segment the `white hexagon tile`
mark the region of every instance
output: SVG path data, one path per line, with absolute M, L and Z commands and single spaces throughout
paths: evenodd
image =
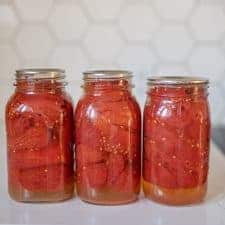
M 190 66 L 193 73 L 194 74 L 205 76 L 215 81 L 223 80 L 225 71 L 225 57 L 224 52 L 221 47 L 217 46 L 208 46 L 200 45 L 195 48 L 190 56 L 189 61 Z
M 18 24 L 18 22 L 15 14 L 11 6 L 7 5 L 0 5 L 0 31 L 1 29 L 0 36 L 0 40 L 7 39 L 12 37 L 15 30 Z
M 32 60 L 43 60 L 47 58 L 53 45 L 52 39 L 50 35 L 50 34 L 46 28 L 40 25 L 36 26 L 28 25 L 30 26 L 22 26 L 15 40 L 19 56 L 24 60 L 28 60 L 32 62 Z
M 20 67 L 60 67 L 66 69 L 69 83 L 68 89 L 76 101 L 81 93 L 82 71 L 88 69 L 128 69 L 134 72 L 134 83 L 136 87 L 134 91 L 140 103 L 144 104 L 146 85 L 146 78 L 150 75 L 198 75 L 210 78 L 212 85 L 210 99 L 213 109 L 213 124 L 225 123 L 223 116 L 225 109 L 225 28 L 224 24 L 225 18 L 225 0 L 138 0 L 30 0 L 0 0 L 0 92 L 1 100 L 0 111 L 4 113 L 4 106 L 8 96 L 12 91 L 12 82 L 14 70 Z M 5 115 L 0 112 L 0 119 Z
M 13 48 L 9 45 L 1 45 L 0 43 L 0 69 L 1 73 L 0 86 L 0 103 L 1 101 L 0 108 L 0 119 L 4 118 L 5 114 L 4 116 L 5 111 L 4 108 L 9 97 L 11 93 L 13 83 L 13 79 L 12 77 L 14 73 L 14 68 L 18 68 L 19 64 L 19 60 Z
M 174 75 L 174 74 L 182 76 L 189 76 L 190 74 L 189 70 L 187 65 L 180 63 L 170 63 L 166 62 L 168 63 L 162 63 L 158 64 L 154 71 L 155 75 L 162 75 L 166 74 L 170 76 Z
M 86 69 L 88 65 L 88 61 L 82 49 L 78 46 L 72 46 L 68 45 L 70 46 L 60 46 L 56 47 L 54 51 L 50 60 L 50 65 L 53 67 L 66 68 L 67 74 L 67 80 L 72 82 L 75 81 L 79 83 L 83 82 L 82 81 L 82 77 L 81 73 Z
M 193 31 L 193 34 L 197 40 L 213 41 L 220 40 L 225 32 L 225 27 L 223 23 L 221 23 L 221 21 L 225 21 L 225 10 L 219 5 L 213 5 L 215 6 L 209 5 L 203 5 L 198 8 L 195 11 L 190 20 L 191 27 Z
M 73 2 L 67 2 L 63 3 L 57 3 L 52 10 L 52 12 L 50 15 L 49 21 L 50 25 L 54 32 L 57 38 L 58 38 L 63 41 L 80 40 L 86 29 L 88 24 L 87 18 L 85 16 L 80 6 Z
M 14 71 L 14 68 L 17 68 L 19 65 L 19 60 L 14 49 L 9 45 L 4 45 L 0 44 L 0 64 L 1 76 L 1 80 L 7 80 L 5 81 L 11 80 L 11 78 L 8 74 L 13 75 Z
M 115 26 L 95 25 L 91 27 L 90 28 L 84 39 L 84 45 L 90 58 L 95 61 L 98 62 L 108 63 L 109 62 L 113 62 L 118 55 L 123 44 L 123 42 Z
M 83 3 L 86 10 L 89 14 L 92 19 L 100 22 L 104 20 L 106 21 L 115 20 L 119 15 L 121 7 L 124 1 L 125 0 L 90 0 L 83 0 Z
M 145 82 L 147 78 L 150 74 L 152 74 L 154 67 L 156 64 L 158 60 L 155 56 L 153 51 L 150 47 L 143 45 L 129 45 L 125 47 L 121 51 L 120 55 L 117 60 L 118 65 L 122 68 L 133 71 L 134 76 L 133 81 L 134 87 L 135 85 L 134 93 L 139 96 L 139 101 L 142 105 L 142 107 L 145 100 L 145 94 L 146 86 Z
M 190 35 L 185 27 L 181 25 L 169 25 L 162 27 L 155 36 L 153 42 L 158 52 L 158 53 L 163 60 L 170 61 L 181 62 L 186 60 L 190 51 L 192 47 L 193 41 Z
M 53 5 L 53 0 L 16 0 L 14 1 L 15 3 L 16 9 L 22 20 L 27 21 L 42 21 L 46 19 L 49 13 L 51 8 Z
M 129 5 L 125 8 L 123 12 L 121 12 L 120 21 L 121 32 L 125 35 L 126 39 L 132 41 L 149 41 L 149 40 L 157 29 L 159 25 L 159 18 L 158 18 L 150 5 L 143 3 L 136 3 Z
M 184 21 L 189 18 L 188 17 L 194 7 L 196 0 L 170 0 L 169 3 L 170 4 L 165 4 L 165 0 L 153 0 L 153 5 L 156 9 L 159 15 L 165 20 L 182 21 Z

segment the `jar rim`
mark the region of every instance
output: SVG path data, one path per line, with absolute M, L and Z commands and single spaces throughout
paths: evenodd
M 22 69 L 16 70 L 15 76 L 17 80 L 37 79 L 64 79 L 65 77 L 65 70 L 56 68 L 25 68 L 27 69 Z
M 205 78 L 201 77 L 193 76 L 154 76 L 147 78 L 147 84 L 150 85 L 207 85 L 209 82 L 209 80 Z
M 91 71 L 87 71 L 83 72 L 83 80 L 94 80 L 98 79 L 103 80 L 120 79 L 127 79 L 132 77 L 132 73 L 131 71 L 123 70 L 89 70 Z

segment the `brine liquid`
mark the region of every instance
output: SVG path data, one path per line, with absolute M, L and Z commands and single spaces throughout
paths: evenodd
M 20 188 L 13 186 L 10 185 L 8 190 L 10 195 L 14 200 L 24 202 L 54 202 L 63 201 L 72 198 L 74 194 L 74 182 L 75 181 L 71 180 L 70 184 L 69 184 L 62 188 L 64 189 L 60 191 L 47 192 L 45 191 L 38 191 L 32 192 L 34 191 L 29 191 L 23 188 Z
M 172 189 L 164 188 L 148 182 L 144 181 L 143 184 L 143 190 L 146 197 L 150 199 L 164 204 L 173 205 L 183 205 L 188 204 L 199 203 L 204 200 L 204 198 L 206 194 L 207 189 L 207 185 L 206 183 L 192 188 L 182 188 L 176 189 L 178 188 Z
M 137 200 L 138 198 L 139 191 L 140 187 L 137 187 L 136 193 L 135 194 L 134 190 L 131 192 L 124 192 L 112 191 L 109 187 L 108 191 L 107 189 L 99 190 L 100 191 L 91 188 L 87 190 L 88 189 L 79 190 L 78 188 L 78 193 L 81 199 L 87 202 L 95 204 L 109 205 L 113 205 L 124 204 L 130 203 Z

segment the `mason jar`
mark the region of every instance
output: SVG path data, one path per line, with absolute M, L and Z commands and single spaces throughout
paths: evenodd
M 75 113 L 75 131 L 76 153 L 76 164 L 77 192 L 81 199 L 90 203 L 111 205 L 116 204 L 123 204 L 137 200 L 140 189 L 140 174 L 141 154 L 140 145 L 141 123 L 141 116 L 139 106 L 131 92 L 132 87 L 131 82 L 132 73 L 125 71 L 89 71 L 84 73 L 84 94 L 78 103 Z
M 195 77 L 150 77 L 148 81 L 147 99 L 144 111 L 144 142 L 143 165 L 143 189 L 146 197 L 162 203 L 179 205 L 193 203 L 202 201 L 206 194 L 207 186 L 207 179 L 209 164 L 210 121 L 209 108 L 207 97 L 208 97 L 208 80 Z
M 18 201 L 31 202 L 48 202 L 65 200 L 72 197 L 74 192 L 73 150 L 73 111 L 71 99 L 67 94 L 65 90 L 66 81 L 64 81 L 65 75 L 64 70 L 56 69 L 25 69 L 16 71 L 15 91 L 7 103 L 5 116 L 6 120 L 7 147 L 8 167 L 8 188 L 11 198 Z

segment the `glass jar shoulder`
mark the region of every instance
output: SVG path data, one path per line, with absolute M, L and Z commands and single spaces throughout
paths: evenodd
M 24 113 L 26 112 L 42 114 L 48 116 L 46 115 L 51 115 L 55 113 L 59 114 L 63 113 L 67 113 L 67 111 L 71 111 L 73 106 L 71 98 L 68 94 L 64 92 L 58 93 L 31 93 L 33 94 L 19 92 L 15 92 L 10 98 L 6 106 L 6 117 L 7 117 L 12 114 L 19 113 Z
M 79 100 L 75 112 L 75 117 L 77 121 L 86 120 L 94 122 L 94 121 L 101 120 L 111 124 L 131 127 L 136 130 L 139 125 L 141 115 L 139 106 L 137 102 L 134 97 L 130 96 L 125 99 L 122 99 L 118 101 L 104 101 L 100 98 L 85 96 L 83 96 L 83 98 Z
M 153 120 L 156 122 L 160 122 L 165 123 L 172 126 L 186 126 L 187 124 L 191 124 L 194 120 L 203 121 L 205 120 L 210 121 L 209 112 L 209 105 L 208 100 L 206 96 L 192 96 L 184 98 L 180 97 L 156 97 L 148 96 L 146 102 L 144 109 L 144 118 Z

